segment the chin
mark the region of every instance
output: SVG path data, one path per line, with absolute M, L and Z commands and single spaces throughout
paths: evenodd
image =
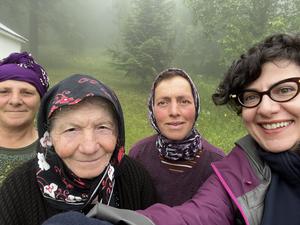
M 265 151 L 271 152 L 274 153 L 278 153 L 282 152 L 287 151 L 293 148 L 296 145 L 287 145 L 277 144 L 276 146 L 276 142 L 274 143 L 273 143 L 269 145 L 267 144 L 263 147 Z
M 92 179 L 98 176 L 99 175 L 87 174 L 82 174 L 79 176 L 78 174 L 77 176 L 83 179 Z
M 100 175 L 102 173 L 100 172 L 91 172 L 87 173 L 75 173 L 77 176 L 83 179 L 92 179 Z
M 164 136 L 171 140 L 175 141 L 179 141 L 183 140 L 186 136 L 185 134 L 173 133 L 172 134 L 166 135 L 163 134 Z
M 174 136 L 165 136 L 169 139 L 175 141 L 180 141 L 184 139 L 184 137 L 182 136 L 176 136 L 172 135 Z

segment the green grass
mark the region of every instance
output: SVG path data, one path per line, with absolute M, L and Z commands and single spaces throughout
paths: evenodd
M 92 75 L 102 81 L 113 89 L 119 98 L 124 112 L 126 131 L 126 150 L 128 151 L 135 142 L 149 135 L 154 133 L 154 132 L 148 120 L 147 107 L 147 101 L 150 88 L 146 85 L 141 86 L 136 79 L 124 75 L 122 72 L 114 70 L 110 64 L 110 59 L 104 54 L 91 57 L 70 58 L 66 64 L 67 66 L 54 67 L 53 65 L 46 68 L 50 77 L 50 81 L 51 85 L 71 74 L 80 73 Z M 233 147 L 234 141 L 246 134 L 239 117 L 234 113 L 228 110 L 226 107 L 216 106 L 212 103 L 211 96 L 218 82 L 217 80 L 204 78 L 204 76 L 196 75 L 191 74 L 200 93 L 201 99 L 201 112 L 197 122 L 197 128 L 206 139 L 211 143 L 223 149 L 227 152 Z

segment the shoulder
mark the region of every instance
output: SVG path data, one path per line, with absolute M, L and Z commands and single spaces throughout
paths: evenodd
M 143 166 L 139 162 L 134 159 L 130 158 L 129 156 L 125 155 L 122 159 L 120 165 L 118 169 L 120 174 L 122 174 L 126 172 L 129 173 L 144 173 L 146 171 Z
M 215 165 L 225 167 L 229 166 L 232 167 L 239 167 L 239 165 L 244 164 L 248 162 L 248 157 L 247 159 L 246 153 L 239 147 L 237 146 L 233 148 L 230 153 L 226 156 L 220 161 L 214 163 Z
M 143 139 L 134 144 L 132 148 L 129 151 L 129 156 L 135 158 L 140 154 L 143 152 L 147 151 L 150 147 L 152 150 L 153 146 L 155 147 L 156 140 L 157 138 L 157 134 L 154 135 L 150 136 Z
M 35 160 L 30 160 L 14 170 L 4 181 L 0 189 L 0 220 L 6 221 L 4 224 L 40 224 L 47 218 L 47 214 L 44 201 L 40 192 L 36 179 L 35 164 Z M 10 223 L 8 221 L 14 221 Z M 2 214 L 4 216 L 1 218 Z
M 24 187 L 26 189 L 27 187 L 32 186 L 34 186 L 32 184 L 35 180 L 35 166 L 34 168 L 35 163 L 35 159 L 32 159 L 22 164 L 13 170 L 7 177 L 4 181 L 1 187 L 1 190 L 6 188 L 10 190 L 14 189 L 17 190 L 24 191 Z
M 246 165 L 245 166 L 254 162 L 254 160 L 257 164 L 260 159 L 256 154 L 257 149 L 257 145 L 255 141 L 248 135 L 246 135 L 246 136 L 238 140 L 235 144 L 236 145 L 226 157 L 218 163 L 216 164 L 231 166 L 235 167 L 241 165 Z
M 153 204 L 156 200 L 155 188 L 154 187 L 150 176 L 146 170 L 141 166 L 141 164 L 127 156 L 124 156 L 119 167 L 117 167 L 116 178 L 116 187 L 119 192 L 120 202 L 120 206 L 124 208 L 132 209 L 136 210 L 137 209 L 143 209 Z
M 219 158 L 223 158 L 225 155 L 224 151 L 217 147 L 209 143 L 206 139 L 202 138 L 203 149 L 206 151 L 207 151 L 213 155 L 214 155 Z
M 23 163 L 17 167 L 10 173 L 6 179 L 13 180 L 15 178 L 23 180 L 28 180 L 29 176 L 31 178 L 33 175 L 35 178 L 35 159 L 31 159 Z M 27 177 L 24 177 L 25 176 Z
M 122 159 L 120 166 L 117 168 L 116 175 L 116 179 L 119 179 L 124 181 L 126 180 L 129 182 L 133 182 L 137 181 L 142 183 L 143 182 L 146 180 L 151 180 L 151 178 L 149 174 L 141 163 L 125 155 Z
M 151 178 L 149 174 L 140 163 L 133 159 L 125 155 L 122 159 L 120 166 L 119 167 L 118 166 L 115 174 L 116 176 L 116 180 L 118 183 L 132 187 L 133 186 L 140 187 L 144 187 L 146 183 L 147 184 L 151 183 L 152 185 L 152 181 Z
M 222 160 L 217 162 L 212 163 L 212 167 L 214 172 L 224 187 L 229 189 L 235 196 L 241 196 L 253 190 L 263 182 L 262 174 L 259 174 L 257 170 L 253 166 L 251 159 L 243 149 L 237 146 Z
M 0 206 L 1 210 L 5 208 L 9 210 L 14 210 L 9 214 L 15 214 L 15 208 L 25 210 L 28 206 L 28 198 L 32 204 L 31 200 L 39 195 L 38 193 L 38 189 L 35 177 L 34 167 L 33 164 L 33 160 L 30 160 L 13 170 L 7 177 L 3 182 L 0 188 Z
M 225 171 L 233 171 L 237 174 L 239 174 L 246 180 L 246 176 L 255 177 L 259 180 L 261 180 L 263 176 L 266 180 L 268 177 L 268 173 L 269 169 L 268 165 L 261 160 L 257 153 L 258 149 L 260 148 L 254 140 L 248 135 L 239 140 L 236 145 L 228 155 L 224 159 L 219 162 L 216 162 L 216 168 L 220 168 Z
M 212 165 L 214 171 L 217 175 L 219 177 L 223 177 L 226 181 L 227 179 L 232 181 L 237 180 L 237 181 L 236 185 L 241 182 L 240 180 L 242 177 L 243 181 L 251 181 L 251 185 L 247 184 L 249 187 L 253 185 L 255 186 L 258 185 L 259 181 L 258 175 L 254 169 L 251 164 L 252 164 L 249 158 L 244 150 L 238 146 L 236 146 L 228 155 L 221 160 L 216 162 L 213 162 Z

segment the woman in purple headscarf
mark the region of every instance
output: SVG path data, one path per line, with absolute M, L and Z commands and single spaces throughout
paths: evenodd
M 35 116 L 39 106 L 41 98 L 47 90 L 49 85 L 47 74 L 43 68 L 35 62 L 31 55 L 26 52 L 21 53 L 12 53 L 6 58 L 0 61 L 0 183 L 11 169 L 22 162 L 34 157 L 38 137 L 34 122 Z

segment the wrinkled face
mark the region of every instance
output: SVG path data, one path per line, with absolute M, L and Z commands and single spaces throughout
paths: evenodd
M 154 106 L 153 110 L 157 125 L 163 135 L 169 139 L 178 141 L 184 139 L 190 132 L 193 126 L 195 119 L 196 114 L 195 109 L 195 105 L 190 84 L 187 80 L 180 76 L 176 76 L 171 78 L 163 80 L 158 84 L 155 90 Z
M 40 96 L 35 87 L 27 82 L 11 80 L 7 80 L 0 83 L 0 126 L 5 127 L 9 129 L 20 129 L 28 127 L 33 125 L 35 116 L 40 104 Z
M 113 152 L 116 146 L 117 140 L 117 130 L 116 125 L 110 112 L 104 107 L 98 104 L 83 103 L 68 111 L 59 112 L 55 115 L 50 132 L 50 136 L 55 150 L 59 157 L 63 160 L 67 167 L 79 177 L 88 179 L 93 178 L 101 174 L 110 161 Z
M 300 139 L 300 95 L 298 95 L 293 99 L 287 102 L 276 102 L 271 100 L 269 96 L 264 95 L 260 104 L 254 108 L 242 108 L 242 117 L 247 130 L 263 149 L 272 152 L 281 152 L 289 149 L 297 144 Z M 263 65 L 260 77 L 247 87 L 259 91 L 267 91 L 271 86 L 279 81 L 293 77 L 300 77 L 300 67 L 294 63 L 285 60 L 283 61 L 278 61 L 274 63 L 268 62 Z M 287 87 L 283 87 L 282 91 L 288 91 Z

